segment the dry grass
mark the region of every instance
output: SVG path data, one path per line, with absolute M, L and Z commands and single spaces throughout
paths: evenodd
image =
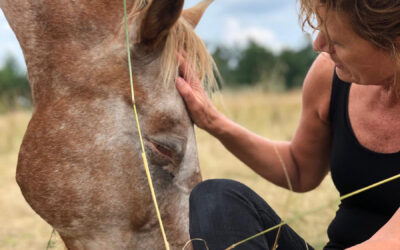
M 20 142 L 30 117 L 30 113 L 12 113 L 0 117 L 0 249 L 35 249 L 42 250 L 46 248 L 47 241 L 51 232 L 51 227 L 32 211 L 23 198 L 15 180 L 15 170 Z M 338 198 L 338 195 L 333 186 L 330 178 L 326 178 L 322 185 L 314 191 L 306 194 L 293 194 L 287 211 L 285 211 L 285 202 L 290 192 L 270 184 L 255 174 L 236 159 L 216 140 L 203 131 L 197 130 L 197 135 L 201 168 L 204 179 L 215 178 L 231 178 L 242 182 L 249 186 L 264 198 L 285 219 L 307 212 Z M 272 139 L 287 140 L 291 138 L 299 120 L 301 103 L 299 92 L 284 94 L 269 94 L 253 91 L 223 93 L 226 112 L 229 117 L 251 130 L 259 134 Z M 330 206 L 321 211 L 306 217 L 291 224 L 303 237 L 319 250 L 326 241 L 326 227 L 334 216 L 335 206 Z

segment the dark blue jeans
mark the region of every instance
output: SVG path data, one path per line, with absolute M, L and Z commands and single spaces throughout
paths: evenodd
M 231 180 L 207 180 L 197 185 L 193 190 L 190 197 L 190 235 L 192 239 L 197 238 L 205 239 L 210 250 L 222 250 L 227 248 L 233 244 L 281 223 L 281 219 L 276 214 L 264 200 L 248 187 L 238 182 Z M 290 226 L 284 225 L 281 230 L 278 242 L 278 250 L 300 250 L 307 249 L 306 242 L 289 227 Z M 249 249 L 247 250 L 271 249 L 276 239 L 277 230 L 273 231 L 251 240 L 235 248 L 238 250 Z M 193 241 L 194 250 L 201 250 L 206 249 L 204 243 L 200 241 Z M 313 249 L 309 244 L 308 249 Z

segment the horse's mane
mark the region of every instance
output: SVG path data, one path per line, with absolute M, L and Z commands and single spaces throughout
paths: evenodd
M 163 66 L 162 75 L 163 83 L 168 84 L 175 83 L 174 79 L 178 78 L 179 66 L 176 53 L 177 52 L 184 54 L 186 65 L 192 65 L 192 72 L 188 72 L 189 77 L 194 74 L 200 79 L 205 89 L 211 92 L 218 89 L 216 78 L 216 74 L 219 78 L 219 72 L 213 59 L 202 40 L 196 34 L 192 25 L 181 16 L 171 29 L 167 38 L 167 40 L 161 56 L 161 61 Z M 130 16 L 137 15 L 145 11 L 153 0 L 136 0 L 134 3 Z

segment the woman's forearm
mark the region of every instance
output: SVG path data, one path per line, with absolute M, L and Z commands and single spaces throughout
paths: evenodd
M 287 177 L 286 179 L 285 168 L 287 171 L 291 184 L 295 190 L 298 185 L 298 181 L 299 175 L 298 170 L 290 150 L 290 142 L 284 142 L 272 141 L 257 135 L 230 120 L 221 114 L 207 129 L 208 132 L 219 140 L 228 150 L 245 164 L 266 179 L 273 183 L 282 187 L 289 188 Z

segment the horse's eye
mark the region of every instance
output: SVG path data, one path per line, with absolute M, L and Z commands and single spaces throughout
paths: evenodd
M 152 138 L 152 139 L 147 138 L 146 143 L 148 151 L 149 158 L 151 163 L 156 165 L 163 166 L 171 164 L 178 167 L 182 159 L 183 154 L 182 150 L 183 146 L 181 143 L 169 138 L 165 139 L 166 138 L 160 139 L 161 138 L 156 139 Z
M 153 142 L 152 143 L 157 151 L 161 154 L 164 155 L 164 156 L 172 159 L 173 158 L 174 150 L 165 145 L 160 144 Z
M 149 140 L 147 144 L 148 154 L 150 163 L 158 168 L 159 167 L 167 173 L 173 178 L 175 177 L 179 170 L 180 163 L 182 159 L 182 151 L 178 149 L 181 147 L 176 144 L 172 143 L 167 143 Z

